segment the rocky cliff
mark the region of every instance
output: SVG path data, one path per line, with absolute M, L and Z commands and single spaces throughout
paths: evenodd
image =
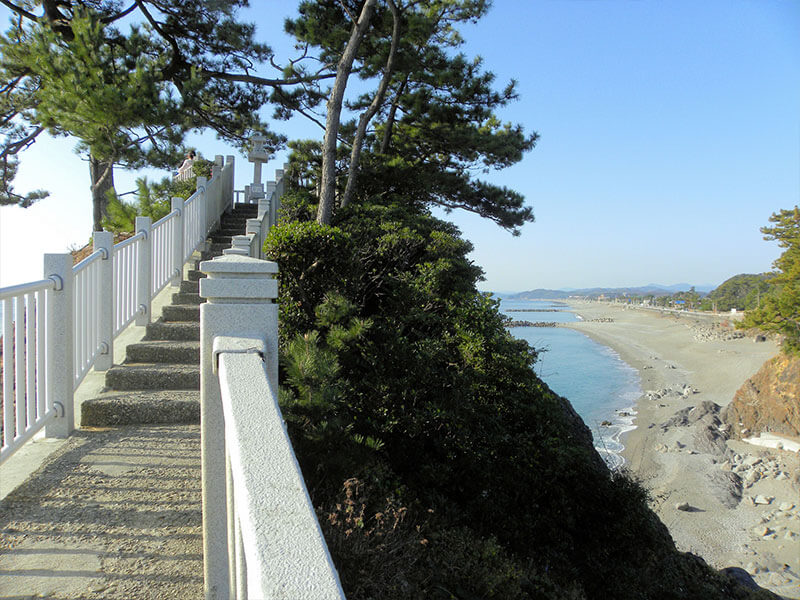
M 729 425 L 730 436 L 736 438 L 747 437 L 764 432 L 793 436 L 800 436 L 800 357 L 781 354 L 767 361 L 755 375 L 746 381 L 736 393 L 733 399 L 723 412 L 722 419 Z

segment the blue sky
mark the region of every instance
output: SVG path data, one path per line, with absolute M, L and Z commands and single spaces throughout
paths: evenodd
M 764 241 L 759 231 L 771 213 L 800 203 L 800 1 L 725 1 L 497 0 L 484 20 L 463 30 L 468 55 L 480 54 L 500 85 L 516 78 L 521 99 L 502 112 L 501 118 L 521 123 L 542 135 L 539 144 L 520 164 L 488 178 L 524 193 L 537 219 L 525 227 L 516 239 L 490 222 L 460 210 L 444 216 L 456 222 L 476 247 L 471 257 L 487 271 L 483 289 L 505 291 L 547 288 L 687 283 L 717 285 L 735 273 L 767 271 L 780 251 L 775 243 Z M 38 143 L 24 157 L 17 188 L 47 187 L 54 195 L 31 209 L 0 208 L 0 285 L 41 277 L 41 251 L 59 252 L 88 239 L 91 221 L 87 166 L 70 152 L 75 143 L 65 139 Z M 260 33 L 284 59 L 292 44 L 280 34 L 282 17 L 291 13 L 294 2 L 273 0 L 267 13 L 263 0 L 254 0 L 247 16 L 256 22 Z M 293 137 L 320 137 L 322 130 L 296 119 L 275 127 Z M 233 153 L 207 135 L 193 140 L 205 155 Z M 247 183 L 251 170 L 238 155 L 237 188 Z M 134 178 L 115 174 L 120 192 L 129 189 Z M 268 169 L 278 168 L 285 158 L 279 155 Z

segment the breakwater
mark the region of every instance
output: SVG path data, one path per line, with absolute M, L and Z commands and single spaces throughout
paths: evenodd
M 556 327 L 559 325 L 554 322 L 545 322 L 541 321 L 537 322 L 533 322 L 524 320 L 512 320 L 505 326 L 510 327 Z

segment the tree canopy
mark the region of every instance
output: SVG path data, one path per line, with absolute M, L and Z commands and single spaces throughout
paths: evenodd
M 0 38 L 0 135 L 1 203 L 27 205 L 47 194 L 40 190 L 19 194 L 12 188 L 20 154 L 45 130 L 54 135 L 72 135 L 80 139 L 77 150 L 89 159 L 96 227 L 104 214 L 107 191 L 113 191 L 113 166 L 174 165 L 185 133 L 194 128 L 209 128 L 241 147 L 255 129 L 269 134 L 268 148 L 275 148 L 284 138 L 269 131 L 259 117 L 259 109 L 270 101 L 280 119 L 298 112 L 321 123 L 314 113 L 326 97 L 325 137 L 320 150 L 321 165 L 316 184 L 319 199 L 318 220 L 329 223 L 334 206 L 379 194 L 395 195 L 396 185 L 414 179 L 406 197 L 415 203 L 471 210 L 515 233 L 534 216 L 519 193 L 478 179 L 479 174 L 514 164 L 535 144 L 537 135 L 500 120 L 496 112 L 516 97 L 514 81 L 495 91 L 493 74 L 484 71 L 480 61 L 461 54 L 458 25 L 478 20 L 489 8 L 487 0 L 328 0 L 299 3 L 297 18 L 288 20 L 285 27 L 304 49 L 299 59 L 289 61 L 276 79 L 257 74 L 274 62 L 270 47 L 255 38 L 255 26 L 238 21 L 237 12 L 248 0 L 209 3 L 201 0 L 135 0 L 126 9 L 116 0 L 35 1 L 2 0 L 15 16 L 7 33 Z M 348 80 L 355 72 L 361 80 L 358 94 L 346 94 Z M 329 90 L 322 85 L 325 80 L 334 80 Z M 387 183 L 376 190 L 374 179 Z
M 480 0 L 460 0 L 341 2 L 301 2 L 298 19 L 287 21 L 287 30 L 301 41 L 319 50 L 321 60 L 337 63 L 337 79 L 329 92 L 326 110 L 326 137 L 321 149 L 318 222 L 328 223 L 335 204 L 344 205 L 376 195 L 395 195 L 398 186 L 409 186 L 403 196 L 422 205 L 439 205 L 448 209 L 459 208 L 478 213 L 515 233 L 534 216 L 520 193 L 476 179 L 476 175 L 515 164 L 536 144 L 537 133 L 526 135 L 521 126 L 502 122 L 495 112 L 516 98 L 515 81 L 495 91 L 493 74 L 483 71 L 480 59 L 470 59 L 457 50 L 462 44 L 457 25 L 478 20 L 488 9 L 490 3 Z M 358 116 L 339 127 L 345 88 L 350 73 L 357 73 L 362 82 L 375 82 L 375 89 L 355 96 L 343 104 Z M 349 160 L 335 150 L 338 143 L 349 150 Z M 317 98 L 327 95 L 320 91 Z
M 192 128 L 210 128 L 236 145 L 243 146 L 254 130 L 267 131 L 257 114 L 269 96 L 269 86 L 297 84 L 296 78 L 266 79 L 253 76 L 252 69 L 272 57 L 269 47 L 254 39 L 254 26 L 237 21 L 237 9 L 247 5 L 247 0 L 211 3 L 198 0 L 137 0 L 124 10 L 116 0 L 91 0 L 23 2 L 3 1 L 13 12 L 11 27 L 0 39 L 0 133 L 3 137 L 0 151 L 3 186 L 0 190 L 0 203 L 27 205 L 47 194 L 40 190 L 23 195 L 14 191 L 12 180 L 17 170 L 19 153 L 31 145 L 44 130 L 54 135 L 72 135 L 79 139 L 77 150 L 90 160 L 92 190 L 95 203 L 95 227 L 99 226 L 98 204 L 103 205 L 115 163 L 134 169 L 146 165 L 161 167 L 175 164 L 184 134 Z M 267 141 L 273 149 L 283 138 L 271 133 Z M 126 33 L 121 24 L 131 22 Z

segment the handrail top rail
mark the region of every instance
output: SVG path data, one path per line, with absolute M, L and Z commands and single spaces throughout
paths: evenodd
M 10 286 L 4 288 L 0 288 L 0 300 L 2 300 L 26 294 L 49 289 L 56 289 L 58 284 L 55 280 L 51 278 L 44 279 Z
M 263 357 L 257 348 L 248 348 L 255 338 L 239 337 L 218 337 L 219 385 L 226 443 L 229 447 L 230 470 L 235 491 L 233 498 L 235 518 L 239 521 L 246 568 L 244 586 L 249 597 L 266 598 L 288 597 L 306 600 L 346 600 L 338 575 L 327 547 L 284 423 L 276 396 L 277 382 L 270 382 Z M 265 506 L 270 506 L 270 516 L 281 523 L 281 527 L 261 527 Z M 266 469 L 273 474 L 269 477 L 263 476 Z M 259 410 L 260 419 L 251 418 Z
M 172 211 L 154 223 L 152 225 L 152 229 L 156 229 L 181 213 L 177 209 Z
M 75 265 L 73 267 L 73 273 L 77 274 L 89 266 L 97 260 L 101 260 L 107 257 L 107 251 L 104 249 L 97 249 L 91 254 Z
M 147 236 L 146 232 L 142 230 L 128 238 L 113 246 L 113 250 L 115 253 L 136 242 L 140 240 L 144 240 Z
M 184 202 L 184 206 L 187 206 L 201 197 L 201 195 L 198 187 Z

